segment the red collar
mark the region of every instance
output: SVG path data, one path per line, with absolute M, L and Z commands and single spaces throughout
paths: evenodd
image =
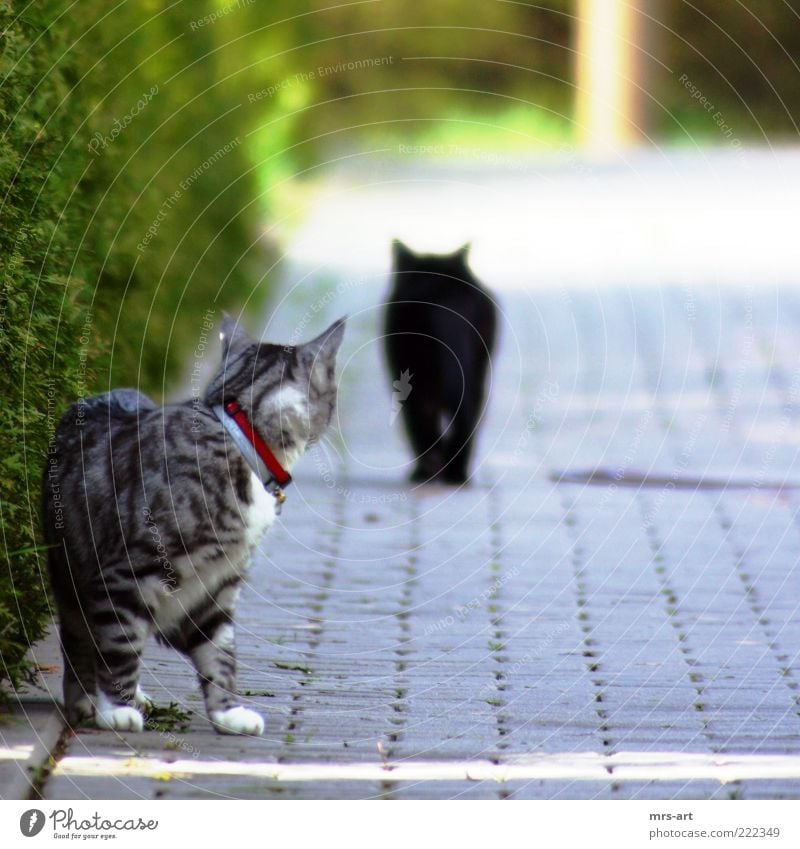
M 283 468 L 273 453 L 260 435 L 252 425 L 243 409 L 236 400 L 225 404 L 224 408 L 226 413 L 233 419 L 266 467 L 272 477 L 281 489 L 293 481 L 290 473 Z

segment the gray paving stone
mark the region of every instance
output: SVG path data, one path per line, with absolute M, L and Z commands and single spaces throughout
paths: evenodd
M 504 319 L 490 410 L 480 442 L 477 483 L 467 490 L 415 489 L 404 483 L 407 457 L 398 423 L 390 425 L 389 398 L 380 369 L 375 315 L 354 321 L 348 334 L 340 416 L 343 431 L 331 440 L 347 459 L 329 464 L 332 484 L 321 477 L 324 454 L 304 459 L 280 523 L 263 542 L 239 609 L 240 683 L 246 700 L 268 716 L 267 733 L 260 741 L 214 736 L 202 714 L 192 671 L 182 660 L 157 648 L 148 648 L 145 686 L 162 702 L 174 700 L 194 712 L 188 729 L 174 737 L 79 731 L 67 754 L 117 760 L 118 772 L 106 777 L 54 773 L 45 788 L 49 798 L 484 798 L 488 799 L 625 798 L 660 799 L 797 798 L 798 779 L 648 781 L 627 778 L 478 781 L 319 780 L 278 782 L 262 775 L 188 775 L 161 780 L 126 774 L 123 764 L 131 755 L 160 760 L 189 750 L 201 764 L 370 764 L 491 760 L 499 764 L 546 753 L 796 754 L 800 726 L 800 604 L 796 597 L 800 527 L 796 495 L 762 488 L 757 481 L 800 474 L 793 427 L 782 425 L 796 359 L 795 330 L 784 309 L 800 318 L 798 293 L 693 291 L 691 320 L 684 289 L 503 293 Z M 603 484 L 553 482 L 550 472 L 603 467 L 620 477 Z M 731 476 L 756 485 L 740 490 L 696 487 L 700 477 Z M 657 482 L 632 478 L 648 470 Z

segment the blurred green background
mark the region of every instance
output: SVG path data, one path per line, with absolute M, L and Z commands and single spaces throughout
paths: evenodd
M 280 269 L 280 238 L 295 195 L 310 178 L 322 178 L 337 158 L 376 148 L 429 144 L 552 155 L 581 146 L 575 119 L 576 1 L 444 0 L 429 4 L 371 0 L 338 5 L 267 0 L 128 0 L 124 2 L 37 0 L 31 3 L 1 2 L 0 168 L 3 196 L 0 255 L 0 342 L 4 404 L 0 410 L 7 445 L 0 459 L 0 529 L 3 533 L 4 567 L 0 577 L 0 675 L 17 681 L 25 649 L 42 634 L 48 611 L 37 539 L 39 481 L 49 439 L 63 406 L 75 397 L 119 385 L 134 385 L 160 399 L 183 376 L 207 314 L 263 310 Z M 701 91 L 742 143 L 769 144 L 795 142 L 799 99 L 800 0 L 654 0 L 642 6 L 648 16 L 647 131 L 661 143 L 726 145 L 730 139 L 693 91 Z

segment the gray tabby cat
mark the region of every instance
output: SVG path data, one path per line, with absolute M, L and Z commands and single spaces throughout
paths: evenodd
M 68 721 L 94 716 L 97 727 L 140 732 L 150 701 L 138 685 L 141 653 L 150 634 L 188 656 L 197 670 L 210 720 L 220 733 L 262 734 L 264 725 L 261 715 L 240 705 L 235 694 L 234 605 L 253 549 L 278 512 L 284 495 L 271 474 L 244 450 L 251 446 L 225 411 L 239 408 L 284 472 L 322 435 L 332 418 L 336 401 L 335 358 L 344 333 L 344 319 L 335 323 L 316 339 L 299 347 L 256 343 L 227 316 L 222 326 L 223 364 L 200 401 L 159 407 L 135 390 L 117 390 L 75 403 L 61 419 L 49 451 L 43 486 L 44 523 L 52 587 L 58 609 L 64 668 L 63 692 Z

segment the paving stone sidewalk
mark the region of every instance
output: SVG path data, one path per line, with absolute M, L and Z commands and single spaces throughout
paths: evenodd
M 477 481 L 467 489 L 413 488 L 404 483 L 407 461 L 381 360 L 377 304 L 383 291 L 381 280 L 338 293 L 323 318 L 351 312 L 342 365 L 342 395 L 338 432 L 303 461 L 279 524 L 264 540 L 239 609 L 240 686 L 246 702 L 264 713 L 269 724 L 262 740 L 216 736 L 204 718 L 192 671 L 177 655 L 149 648 L 144 684 L 162 705 L 174 701 L 193 713 L 186 728 L 130 736 L 85 729 L 73 736 L 41 791 L 49 798 L 795 798 L 800 790 L 800 619 L 798 615 L 798 433 L 800 297 L 790 290 L 651 288 L 502 293 L 501 345 L 493 375 L 491 411 L 480 441 Z M 301 299 L 283 302 L 281 339 L 304 323 Z M 335 292 L 336 282 L 302 276 L 304 291 Z

